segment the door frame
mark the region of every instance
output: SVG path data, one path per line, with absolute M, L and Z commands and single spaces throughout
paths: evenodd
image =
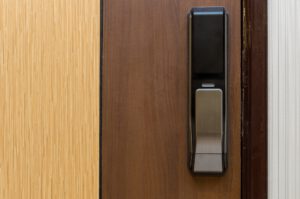
M 267 179 L 268 172 L 267 151 L 268 144 L 267 129 L 267 0 L 242 0 L 241 14 L 242 20 L 242 49 L 241 53 L 242 61 L 241 85 L 242 93 L 241 99 L 242 103 L 241 124 L 242 129 L 241 138 L 241 170 L 242 174 L 241 185 L 241 199 L 267 199 L 268 188 Z M 102 136 L 102 98 L 103 94 L 102 90 L 103 52 L 103 0 L 100 0 L 100 62 L 99 87 L 100 91 L 99 102 L 99 129 L 100 133 L 99 138 L 99 145 L 100 149 L 99 156 L 99 198 L 102 198 Z
M 267 179 L 268 172 L 267 151 L 268 146 L 267 127 L 267 34 L 267 0 L 242 0 L 242 84 L 242 128 L 241 145 L 242 159 L 241 157 L 242 177 L 242 199 L 267 199 L 268 188 Z
M 99 199 L 102 199 L 102 168 L 103 163 L 102 158 L 102 128 L 103 124 L 102 122 L 103 108 L 102 104 L 103 100 L 102 101 L 103 91 L 103 77 L 102 79 L 103 73 L 103 41 L 104 41 L 103 37 L 104 33 L 103 29 L 104 25 L 103 15 L 103 0 L 100 0 L 100 44 L 99 43 L 100 47 L 99 58 L 100 59 L 99 64 L 99 79 L 100 77 L 99 84 L 99 89 L 100 93 L 99 100 Z

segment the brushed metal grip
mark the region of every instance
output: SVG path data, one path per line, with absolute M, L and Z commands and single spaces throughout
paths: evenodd
M 222 148 L 223 126 L 223 94 L 221 89 L 197 89 L 195 93 L 195 121 L 196 141 L 195 160 L 194 171 L 211 172 L 223 172 L 222 163 Z

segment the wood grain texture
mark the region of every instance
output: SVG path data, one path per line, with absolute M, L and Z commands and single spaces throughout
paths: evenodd
M 104 18 L 103 84 L 103 129 L 102 133 L 103 155 L 103 185 L 103 199 L 185 199 L 237 199 L 241 197 L 240 186 L 241 171 L 240 162 L 240 144 L 241 84 L 240 79 L 241 57 L 241 7 L 239 0 L 207 0 L 203 1 L 187 0 L 183 1 L 171 0 L 158 1 L 154 0 L 128 0 L 124 1 L 112 0 L 104 0 Z M 201 6 L 219 6 L 225 6 L 229 14 L 229 116 L 230 141 L 229 148 L 229 167 L 224 177 L 210 176 L 192 176 L 187 165 L 188 97 L 188 32 L 187 15 L 192 7 Z
M 243 91 L 242 120 L 242 127 L 243 131 L 242 142 L 242 199 L 267 199 L 267 124 L 267 69 L 267 0 L 243 0 L 243 44 L 242 67 L 242 87 Z
M 5 199 L 84 199 L 98 198 L 99 162 L 99 74 L 100 5 L 99 0 L 82 1 L 78 0 L 49 0 L 45 1 L 37 0 L 0 0 L 0 149 L 0 198 Z

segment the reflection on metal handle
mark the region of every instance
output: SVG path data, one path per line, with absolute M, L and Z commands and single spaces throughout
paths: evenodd
M 194 171 L 209 172 L 223 172 L 222 161 L 222 148 L 223 126 L 223 95 L 221 89 L 197 89 L 195 95 L 195 127 L 196 143 L 195 156 Z

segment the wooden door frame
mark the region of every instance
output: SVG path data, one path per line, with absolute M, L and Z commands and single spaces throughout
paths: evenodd
M 267 199 L 267 170 L 267 145 L 267 91 L 267 12 L 267 0 L 242 0 L 242 78 L 242 142 L 241 146 L 242 154 L 242 199 Z
M 99 81 L 99 89 L 100 93 L 99 100 L 99 199 L 102 199 L 102 168 L 103 163 L 102 158 L 102 128 L 103 124 L 102 122 L 103 108 L 102 104 L 103 100 L 102 101 L 103 91 L 103 77 L 102 79 L 103 73 L 103 37 L 104 33 L 103 29 L 104 25 L 103 15 L 103 0 L 100 0 L 100 44 L 99 43 L 100 47 L 99 58 L 100 59 L 99 64 L 100 64 L 99 75 L 100 80 Z
M 242 75 L 241 79 L 242 99 L 242 116 L 241 121 L 242 125 L 241 148 L 242 155 L 241 159 L 242 177 L 241 183 L 242 191 L 241 199 L 267 199 L 267 176 L 268 172 L 267 155 L 267 87 L 267 0 L 242 0 L 242 10 L 241 14 L 242 20 Z M 102 94 L 103 48 L 103 0 L 100 0 L 100 75 L 100 98 L 99 100 L 100 106 L 99 131 L 100 129 L 99 144 L 100 148 L 99 159 L 99 198 L 102 198 L 102 122 Z

